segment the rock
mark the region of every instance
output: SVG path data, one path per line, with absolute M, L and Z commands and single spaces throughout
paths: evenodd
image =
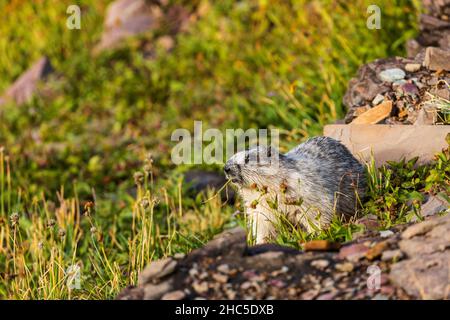
M 198 170 L 187 171 L 184 175 L 184 180 L 188 186 L 188 192 L 194 195 L 198 194 L 198 193 L 207 191 L 208 189 L 215 190 L 220 190 L 227 182 L 227 180 L 223 174 L 212 171 Z M 224 201 L 228 200 L 230 203 L 234 203 L 235 199 L 235 193 L 232 187 L 226 187 L 221 193 L 221 197 Z
M 441 49 L 433 47 L 428 47 L 426 50 L 425 59 L 423 63 L 425 67 L 426 67 L 431 70 L 443 70 L 450 71 L 450 51 L 441 50 Z
M 449 131 L 447 126 L 413 126 L 404 125 L 400 126 L 382 125 L 366 125 L 362 126 L 344 125 L 326 125 L 324 128 L 324 135 L 337 139 L 346 146 L 353 155 L 359 159 L 370 162 L 373 156 L 377 167 L 390 161 L 400 161 L 405 158 L 409 159 L 416 156 L 419 158 L 418 164 L 423 164 L 428 163 L 435 158 L 435 154 L 441 151 L 449 145 L 446 142 L 445 138 Z
M 441 89 L 437 89 L 432 91 L 431 93 L 435 95 L 440 98 L 447 100 L 450 100 L 450 88 L 448 86 Z
M 43 57 L 36 62 L 11 85 L 5 92 L 4 96 L 0 98 L 0 106 L 7 101 L 10 100 L 14 101 L 15 103 L 19 105 L 30 101 L 33 96 L 37 91 L 39 82 L 46 79 L 54 71 L 47 57 Z
M 337 293 L 332 292 L 328 292 L 328 293 L 323 294 L 317 297 L 316 299 L 319 300 L 333 300 L 335 298 L 336 294 Z
M 370 63 L 364 65 L 359 68 L 357 76 L 349 81 L 347 90 L 343 98 L 344 105 L 352 111 L 352 108 L 364 105 L 366 102 L 370 102 L 379 94 L 381 95 L 387 92 L 391 89 L 389 84 L 386 84 L 377 77 L 378 73 L 387 68 L 397 68 L 403 65 L 401 59 L 393 58 L 386 59 L 378 59 Z
M 371 109 L 371 107 L 366 105 L 367 106 L 358 107 L 354 108 L 353 117 L 357 117 Z
M 352 263 L 348 262 L 343 262 L 345 263 L 338 263 L 335 265 L 335 269 L 341 272 L 352 272 L 354 269 L 354 265 Z
M 228 281 L 228 276 L 225 275 L 220 273 L 215 273 L 217 274 L 213 274 L 212 277 L 214 280 L 220 283 L 227 283 Z
M 174 272 L 178 263 L 172 258 L 167 258 L 160 260 L 151 262 L 139 275 L 138 280 L 138 284 L 141 285 L 149 282 L 155 279 L 159 279 L 164 277 Z
M 419 254 L 424 255 L 436 252 L 440 252 L 446 250 L 446 248 L 450 246 L 450 241 L 448 237 L 445 233 L 438 236 L 440 237 L 432 239 L 430 237 L 422 238 L 415 238 L 408 240 L 403 240 L 399 242 L 399 247 L 407 256 L 412 257 Z M 450 231 L 450 227 L 449 229 L 446 233 Z
M 367 111 L 352 121 L 352 124 L 375 124 L 383 120 L 389 116 L 392 110 L 392 101 L 386 101 Z
M 357 261 L 365 256 L 369 249 L 368 247 L 362 244 L 353 244 L 341 248 L 340 252 L 339 253 L 339 258 L 342 259 L 346 259 L 350 261 Z
M 397 261 L 401 259 L 404 255 L 402 251 L 398 249 L 394 250 L 389 250 L 383 251 L 381 258 L 382 261 L 390 261 L 395 260 Z
M 384 231 L 380 231 L 379 233 L 382 238 L 387 238 L 392 236 L 393 234 L 394 236 L 394 232 L 390 230 L 382 230 Z
M 173 290 L 173 278 L 158 284 L 147 284 L 144 288 L 144 295 L 143 299 L 146 300 L 154 300 L 159 299 L 165 294 Z
M 324 259 L 321 259 L 317 260 L 313 260 L 310 265 L 320 270 L 326 269 L 329 265 L 329 261 Z
M 313 289 L 315 290 L 309 290 L 301 294 L 301 299 L 306 300 L 311 300 L 315 298 L 319 294 L 319 290 Z
M 310 241 L 303 244 L 303 247 L 305 251 L 323 251 L 336 250 L 340 248 L 340 245 L 337 243 L 331 242 L 327 240 L 312 240 L 314 241 Z
M 188 262 L 199 259 L 206 256 L 213 257 L 218 255 L 225 254 L 229 256 L 242 256 L 247 248 L 246 239 L 246 230 L 240 227 L 237 227 L 232 229 L 226 230 L 220 234 L 215 237 L 203 247 L 192 251 L 189 256 L 184 259 Z
M 175 290 L 177 291 L 174 291 L 167 293 L 162 296 L 161 300 L 181 300 L 185 298 L 186 296 L 186 295 L 183 291 L 179 290 Z
M 412 83 L 405 83 L 401 85 L 400 84 L 400 89 L 404 94 L 409 95 L 417 95 L 419 94 L 419 90 L 418 90 L 417 86 Z
M 397 80 L 401 80 L 405 78 L 406 74 L 405 73 L 402 69 L 398 68 L 391 68 L 393 69 L 388 69 L 383 71 L 378 74 L 379 79 L 385 82 L 393 82 Z
M 159 7 L 148 3 L 144 0 L 116 0 L 109 5 L 107 9 L 104 25 L 105 30 L 102 35 L 101 41 L 94 51 L 96 52 L 117 47 L 123 40 L 131 36 L 137 35 L 150 30 L 156 29 L 161 24 L 162 13 Z
M 409 63 L 405 65 L 405 70 L 408 72 L 413 73 L 419 71 L 421 67 L 421 64 L 415 63 Z
M 365 255 L 368 260 L 374 260 L 374 259 L 379 257 L 386 248 L 387 250 L 388 245 L 387 242 L 383 241 L 376 244 L 371 248 L 367 251 Z
M 447 299 L 449 292 L 449 283 L 450 239 L 450 214 L 442 217 L 435 217 L 431 219 L 411 226 L 402 233 L 402 239 L 399 244 L 400 250 L 406 253 L 408 259 L 402 261 L 391 266 L 390 279 L 396 286 L 400 287 L 410 295 L 416 298 L 427 299 Z
M 228 274 L 230 271 L 230 269 L 228 265 L 226 264 L 222 264 L 217 267 L 217 271 L 218 271 L 224 274 Z
M 158 38 L 157 42 L 157 46 L 161 47 L 162 48 L 166 51 L 170 51 L 174 46 L 175 43 L 173 38 L 169 36 L 166 35 L 159 38 Z
M 411 39 L 407 41 L 406 46 L 407 56 L 413 58 L 411 57 L 415 57 L 423 48 L 419 43 L 418 41 L 414 39 Z
M 377 94 L 373 100 L 372 99 L 372 104 L 373 106 L 377 106 L 378 105 L 384 101 L 384 96 L 380 94 Z
M 362 225 L 368 230 L 376 230 L 381 227 L 380 226 L 378 219 L 378 217 L 374 215 L 370 215 L 366 216 L 356 220 L 355 223 L 356 224 Z
M 417 118 L 414 123 L 414 125 L 433 125 L 436 121 L 437 116 L 437 112 L 428 112 L 424 107 L 417 112 Z
M 402 239 L 410 239 L 413 237 L 425 234 L 432 230 L 433 228 L 441 223 L 442 223 L 441 219 L 431 219 L 433 220 L 429 220 L 416 224 L 415 224 L 407 228 L 401 235 Z
M 402 288 L 410 295 L 416 298 L 425 299 L 448 299 L 449 289 L 449 272 L 450 250 L 443 253 L 435 253 L 430 255 L 413 257 L 415 258 L 402 261 L 393 265 L 390 272 L 390 280 L 397 286 Z
M 430 195 L 427 201 L 421 207 L 421 213 L 422 217 L 426 217 L 435 215 L 449 209 L 449 204 L 445 202 L 445 201 L 438 197 L 433 195 Z
M 194 281 L 192 285 L 193 289 L 199 294 L 202 294 L 207 292 L 208 290 L 208 283 L 204 281 L 200 282 L 196 281 Z

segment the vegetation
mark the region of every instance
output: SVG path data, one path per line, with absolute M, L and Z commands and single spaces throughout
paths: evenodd
M 360 0 L 351 2 L 326 0 L 320 1 L 199 1 L 189 2 L 190 9 L 203 13 L 189 24 L 188 30 L 176 35 L 174 48 L 168 53 L 157 41 L 166 31 L 160 28 L 128 40 L 122 47 L 95 55 L 91 52 L 100 39 L 106 6 L 112 1 L 100 0 L 82 0 L 82 30 L 69 30 L 65 28 L 67 1 L 0 1 L 0 92 L 4 91 L 17 77 L 42 55 L 48 56 L 56 71 L 46 83 L 42 93 L 26 104 L 18 106 L 10 102 L 0 107 L 0 298 L 23 299 L 111 299 L 125 286 L 136 283 L 138 271 L 153 259 L 180 252 L 185 253 L 201 245 L 224 228 L 246 223 L 232 213 L 237 209 L 225 203 L 211 191 L 194 197 L 189 196 L 181 175 L 191 166 L 175 166 L 170 162 L 171 134 L 175 128 L 192 129 L 194 120 L 202 120 L 205 127 L 224 128 L 276 128 L 282 130 L 281 149 L 286 150 L 310 136 L 321 134 L 322 126 L 344 116 L 342 98 L 348 81 L 355 73 L 359 65 L 376 58 L 403 54 L 403 43 L 415 33 L 418 1 L 399 0 L 379 3 L 383 14 L 381 30 L 366 29 L 367 7 L 374 1 Z M 423 192 L 449 194 L 449 152 L 443 152 L 432 165 L 415 167 L 414 160 L 377 169 L 369 164 L 370 189 L 364 212 L 380 216 L 383 228 L 406 221 L 417 212 Z M 313 236 L 341 241 L 350 239 L 361 226 L 335 221 L 331 229 Z M 296 247 L 309 238 L 281 222 L 278 242 Z M 81 285 L 79 289 L 67 285 L 71 273 L 79 267 L 81 272 Z M 142 52 L 149 44 L 153 50 L 150 59 Z M 208 169 L 221 170 L 218 165 Z

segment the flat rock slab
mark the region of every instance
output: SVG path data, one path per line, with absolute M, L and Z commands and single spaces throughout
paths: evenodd
M 403 158 L 410 159 L 417 156 L 419 157 L 418 163 L 426 163 L 431 161 L 436 153 L 440 152 L 443 148 L 447 147 L 446 136 L 450 131 L 450 126 L 426 125 L 359 125 L 351 124 L 349 125 L 327 125 L 324 129 L 324 135 L 331 137 L 340 141 L 359 159 L 366 161 L 370 160 L 372 151 L 374 156 L 376 166 L 380 166 L 388 161 L 398 161 Z

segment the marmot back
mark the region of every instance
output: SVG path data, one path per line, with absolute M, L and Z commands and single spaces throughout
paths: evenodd
M 281 154 L 272 148 L 258 147 L 250 150 L 237 153 L 227 161 L 224 170 L 227 176 L 237 187 L 244 201 L 245 209 L 250 221 L 257 243 L 262 243 L 275 234 L 273 226 L 277 214 L 283 214 L 292 222 L 310 232 L 327 227 L 335 214 L 345 219 L 356 214 L 359 202 L 364 195 L 366 187 L 366 178 L 364 166 L 351 154 L 347 148 L 338 141 L 328 137 L 316 137 L 308 140 L 285 154 Z M 273 203 L 278 204 L 275 209 Z

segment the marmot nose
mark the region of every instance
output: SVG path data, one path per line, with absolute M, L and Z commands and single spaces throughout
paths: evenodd
M 224 171 L 227 175 L 228 174 L 231 172 L 231 168 L 227 165 L 225 165 L 224 167 Z

